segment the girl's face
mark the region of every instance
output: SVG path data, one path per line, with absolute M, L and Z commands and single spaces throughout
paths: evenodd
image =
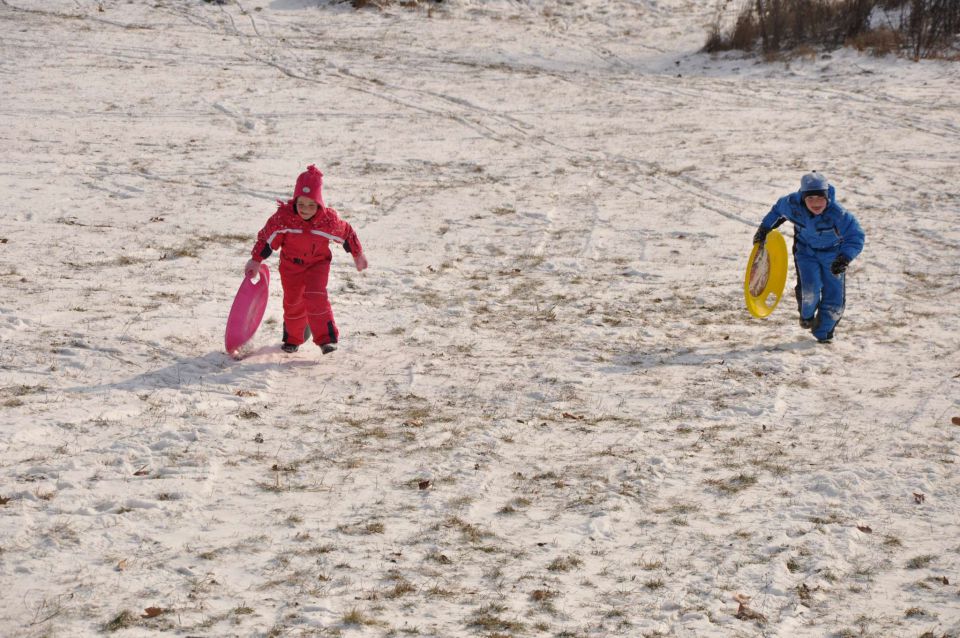
M 827 206 L 827 198 L 821 195 L 811 195 L 804 198 L 804 203 L 813 215 L 819 215 L 823 213 Z
M 315 201 L 304 196 L 297 197 L 296 209 L 300 217 L 305 221 L 310 219 L 317 213 L 318 205 Z

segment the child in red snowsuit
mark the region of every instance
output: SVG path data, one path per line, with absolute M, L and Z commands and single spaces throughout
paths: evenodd
M 293 198 L 285 203 L 280 200 L 278 209 L 259 232 L 250 258 L 245 267 L 245 275 L 251 279 L 257 276 L 260 263 L 275 250 L 281 250 L 279 269 L 283 291 L 284 324 L 282 349 L 286 352 L 293 352 L 311 336 L 324 355 L 335 350 L 339 335 L 327 293 L 327 284 L 332 256 L 329 245 L 331 241 L 340 244 L 352 255 L 357 271 L 363 271 L 368 265 L 359 240 L 351 225 L 340 218 L 337 211 L 324 205 L 322 198 L 322 173 L 312 164 L 297 179 Z

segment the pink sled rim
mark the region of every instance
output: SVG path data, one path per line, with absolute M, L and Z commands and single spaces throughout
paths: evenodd
M 259 277 L 256 283 L 245 276 L 236 294 L 227 321 L 224 341 L 226 352 L 232 356 L 236 357 L 240 350 L 255 334 L 261 322 L 269 296 L 269 286 L 270 272 L 268 265 L 260 263 Z

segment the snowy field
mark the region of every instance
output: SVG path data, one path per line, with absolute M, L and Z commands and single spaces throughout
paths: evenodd
M 698 54 L 718 5 L 709 0 L 449 1 L 431 8 L 364 10 L 313 0 L 0 0 L 0 636 L 467 636 L 502 637 L 959 636 L 960 627 L 960 63 L 868 57 L 845 51 L 775 63 Z M 358 274 L 347 254 L 335 251 L 330 290 L 342 337 L 339 351 L 325 357 L 312 345 L 291 356 L 279 351 L 282 312 L 278 265 L 264 323 L 240 361 L 223 353 L 223 326 L 256 233 L 310 162 L 326 172 L 325 200 L 356 228 L 372 267 Z M 742 302 L 743 269 L 758 220 L 812 168 L 826 173 L 867 232 L 867 248 L 848 273 L 848 307 L 833 344 L 821 346 L 796 324 L 792 267 L 784 302 L 768 320 L 751 319 Z

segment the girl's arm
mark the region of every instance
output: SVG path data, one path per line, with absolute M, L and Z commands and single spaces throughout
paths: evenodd
M 341 219 L 335 214 L 337 229 L 337 234 L 344 239 L 343 246 L 345 251 L 352 255 L 355 265 L 358 271 L 362 271 L 368 267 L 368 262 L 363 252 L 362 245 L 355 231 L 349 223 Z
M 253 279 L 259 274 L 259 264 L 273 253 L 273 248 L 270 244 L 270 239 L 280 227 L 280 223 L 278 217 L 279 213 L 275 213 L 268 220 L 262 229 L 258 232 L 256 241 L 251 253 L 251 258 L 246 262 L 244 270 L 246 278 Z
M 269 257 L 278 245 L 278 240 L 282 238 L 282 234 L 274 235 L 277 231 L 282 229 L 283 225 L 280 220 L 280 213 L 278 212 L 269 218 L 263 228 L 258 232 L 255 244 L 251 252 L 252 260 L 260 262 Z M 270 242 L 273 237 L 274 241 Z

